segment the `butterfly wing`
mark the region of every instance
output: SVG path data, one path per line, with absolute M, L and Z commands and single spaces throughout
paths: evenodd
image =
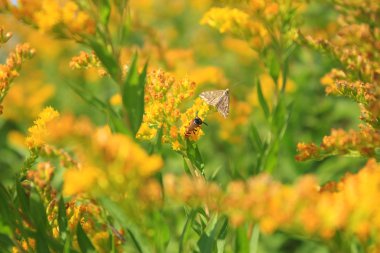
M 223 90 L 216 90 L 214 91 L 206 91 L 202 92 L 199 96 L 208 104 L 214 106 L 216 106 L 221 100 L 223 96 L 225 91 Z
M 228 91 L 220 100 L 217 104 L 216 107 L 220 114 L 221 113 L 223 116 L 223 117 L 227 118 L 229 114 L 229 96 Z

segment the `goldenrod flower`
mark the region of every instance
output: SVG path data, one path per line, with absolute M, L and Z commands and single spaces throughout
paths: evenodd
M 65 1 L 53 0 L 31 1 L 25 2 L 21 0 L 17 5 L 13 5 L 11 10 L 16 17 L 21 17 L 29 23 L 37 26 L 42 32 L 58 32 L 60 35 L 71 36 L 79 34 L 93 34 L 95 31 L 95 23 L 87 12 L 86 10 L 82 10 L 76 1 L 70 0 Z
M 84 166 L 86 167 L 68 169 L 65 171 L 64 178 L 65 183 L 63 189 L 63 193 L 67 196 L 76 195 L 74 194 L 83 193 L 89 191 L 93 187 L 96 182 L 96 179 L 104 176 L 99 168 L 90 166 Z
M 110 104 L 114 106 L 121 106 L 122 104 L 122 99 L 121 95 L 117 93 L 118 94 L 113 95 L 110 99 Z
M 26 142 L 29 149 L 38 148 L 45 144 L 46 140 L 46 136 L 48 135 L 47 128 L 47 124 L 49 123 L 59 116 L 59 113 L 56 111 L 51 107 L 46 107 L 39 115 L 37 119 L 34 121 L 34 125 L 28 129 L 29 133 L 27 139 L 26 137 Z
M 208 105 L 200 99 L 196 99 L 192 107 L 182 113 L 185 102 L 185 100 L 193 96 L 196 85 L 186 78 L 181 80 L 176 80 L 168 74 L 160 70 L 154 71 L 148 74 L 145 92 L 145 112 L 143 117 L 143 121 L 136 137 L 143 140 L 151 140 L 156 136 L 158 131 L 162 131 L 162 142 L 167 142 L 172 143 L 173 148 L 178 149 L 184 146 L 185 141 L 184 136 L 187 128 L 192 120 L 197 116 L 204 120 L 209 109 Z M 201 130 L 190 136 L 190 140 L 196 141 L 202 134 Z
M 18 44 L 15 49 L 14 52 L 10 53 L 6 61 L 6 65 L 0 65 L 0 107 L 1 103 L 7 94 L 10 88 L 10 86 L 14 79 L 16 77 L 19 75 L 19 71 L 24 61 L 34 56 L 35 50 L 31 48 L 29 44 Z
M 164 182 L 167 197 L 178 202 L 201 206 L 205 206 L 211 211 L 216 211 L 228 215 L 233 226 L 239 226 L 247 222 L 256 222 L 260 224 L 261 231 L 267 235 L 279 230 L 292 232 L 296 231 L 301 235 L 324 239 L 331 239 L 338 233 L 343 234 L 348 238 L 358 238 L 372 241 L 372 246 L 380 246 L 379 236 L 380 232 L 380 218 L 378 204 L 372 200 L 377 198 L 379 194 L 378 187 L 380 183 L 380 165 L 372 160 L 356 174 L 348 174 L 339 182 L 339 186 L 333 191 L 327 191 L 319 187 L 316 178 L 310 175 L 305 175 L 292 185 L 283 184 L 275 180 L 265 173 L 244 181 L 230 182 L 226 192 L 213 183 L 207 183 L 198 179 L 186 177 L 176 177 L 172 175 L 165 175 Z
M 61 8 L 58 2 L 53 0 L 43 0 L 41 5 L 41 9 L 34 14 L 34 18 L 38 26 L 41 30 L 45 32 L 50 30 L 56 25 L 60 22 L 61 16 Z
M 331 134 L 324 137 L 322 142 L 319 147 L 312 143 L 309 144 L 299 143 L 297 147 L 299 153 L 296 157 L 297 161 L 301 161 L 309 159 L 319 159 L 336 154 L 344 155 L 347 154 L 359 154 L 365 157 L 376 157 L 376 150 L 380 144 L 380 131 L 374 128 L 369 125 L 361 125 L 358 131 L 353 130 L 345 131 L 342 129 L 332 129 Z
M 200 22 L 202 24 L 206 24 L 214 28 L 218 29 L 220 33 L 224 33 L 228 32 L 237 33 L 241 32 L 247 27 L 249 20 L 249 15 L 242 11 L 235 8 L 230 8 L 227 7 L 223 8 L 213 8 L 206 12 Z

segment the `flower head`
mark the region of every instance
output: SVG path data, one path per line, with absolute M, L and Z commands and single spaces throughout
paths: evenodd
M 148 74 L 145 95 L 145 111 L 142 124 L 136 136 L 140 139 L 147 140 L 151 140 L 157 136 L 158 131 L 162 131 L 162 137 L 161 141 L 165 143 L 167 142 L 172 143 L 172 148 L 177 151 L 181 147 L 185 147 L 185 133 L 187 128 L 191 122 L 197 116 L 204 120 L 209 109 L 207 105 L 200 99 L 196 99 L 194 104 L 182 113 L 186 100 L 192 96 L 196 87 L 195 83 L 190 81 L 186 78 L 181 80 L 177 80 L 169 74 L 159 70 L 160 71 L 154 71 Z M 191 134 L 190 139 L 194 141 L 199 139 L 202 134 L 201 130 L 195 134 Z
M 34 121 L 34 125 L 28 129 L 29 134 L 27 138 L 26 137 L 26 142 L 29 149 L 39 148 L 44 144 L 46 143 L 46 138 L 48 134 L 47 126 L 48 124 L 59 116 L 59 113 L 56 111 L 51 107 L 46 107 L 39 115 L 37 119 Z

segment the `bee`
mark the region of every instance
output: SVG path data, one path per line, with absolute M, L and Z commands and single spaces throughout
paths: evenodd
M 190 133 L 196 133 L 203 123 L 207 126 L 208 126 L 208 124 L 200 119 L 197 115 L 189 124 L 185 132 L 185 138 L 190 138 L 188 137 L 192 134 Z

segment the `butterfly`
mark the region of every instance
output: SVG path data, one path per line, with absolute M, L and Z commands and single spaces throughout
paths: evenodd
M 229 113 L 229 89 L 225 89 L 227 90 L 222 90 L 206 91 L 202 92 L 199 96 L 208 104 L 214 106 L 219 111 L 217 112 L 221 113 L 226 119 Z

